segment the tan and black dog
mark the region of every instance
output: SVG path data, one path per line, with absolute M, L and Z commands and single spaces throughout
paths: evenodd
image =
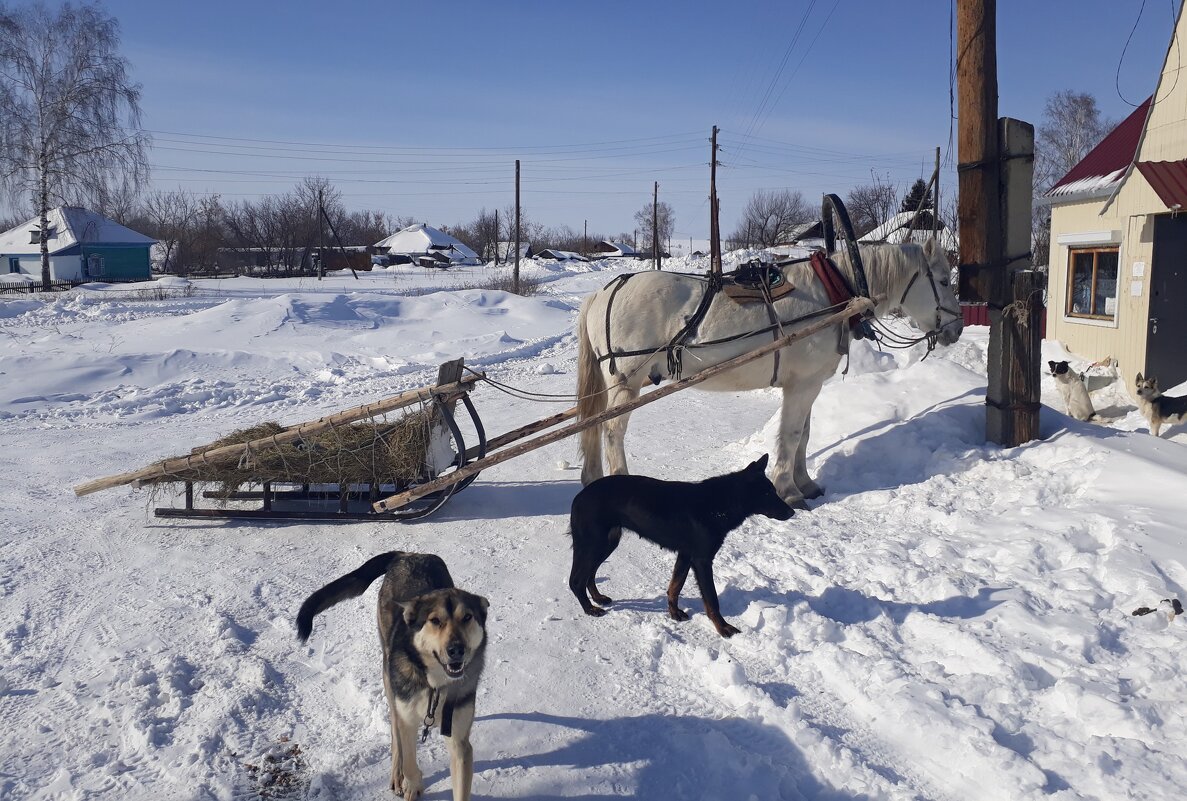
M 1152 376 L 1144 378 L 1140 372 L 1136 377 L 1136 391 L 1139 409 L 1148 422 L 1152 436 L 1158 437 L 1162 426 L 1182 423 L 1187 417 L 1187 396 L 1164 396 L 1158 386 L 1158 379 Z
M 409 801 L 418 798 L 424 790 L 423 775 L 416 762 L 416 745 L 419 726 L 440 726 L 451 753 L 451 775 L 454 801 L 469 800 L 473 774 L 473 751 L 469 740 L 478 683 L 484 665 L 485 631 L 488 603 L 485 598 L 456 588 L 443 560 L 432 554 L 389 552 L 372 558 L 364 565 L 314 592 L 302 605 L 296 620 L 300 641 L 308 640 L 315 615 L 342 601 L 362 594 L 377 577 L 384 576 L 378 603 L 379 634 L 383 650 L 383 677 L 391 719 L 392 743 L 391 788 Z

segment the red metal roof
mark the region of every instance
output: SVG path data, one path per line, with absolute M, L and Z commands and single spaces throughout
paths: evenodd
M 1104 179 L 1128 167 L 1135 157 L 1152 98 L 1152 96 L 1144 101 L 1047 192 L 1047 196 L 1056 196 L 1082 190 L 1101 189 L 1120 179 L 1121 175 L 1100 184 L 1094 184 L 1093 179 Z
M 1136 166 L 1164 203 L 1169 209 L 1180 208 L 1187 209 L 1187 160 L 1169 162 L 1138 162 Z

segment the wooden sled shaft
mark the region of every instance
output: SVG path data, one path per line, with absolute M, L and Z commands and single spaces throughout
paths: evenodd
M 852 316 L 862 314 L 875 308 L 872 300 L 865 298 L 854 298 L 838 311 L 804 326 L 770 343 L 640 396 L 632 401 L 609 408 L 598 414 L 571 424 L 473 462 L 446 475 L 373 503 L 376 513 L 398 508 L 423 495 L 440 489 L 499 463 L 565 438 L 720 374 L 774 352 L 800 339 L 826 329 Z

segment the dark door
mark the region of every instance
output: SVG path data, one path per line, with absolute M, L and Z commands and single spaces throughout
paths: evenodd
M 1153 258 L 1149 283 L 1150 292 L 1147 347 L 1145 373 L 1157 377 L 1162 388 L 1172 387 L 1187 380 L 1187 215 L 1179 216 L 1161 215 L 1155 218 Z

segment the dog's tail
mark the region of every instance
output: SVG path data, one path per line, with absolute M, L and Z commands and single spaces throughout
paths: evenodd
M 584 420 L 605 410 L 607 406 L 607 390 L 600 362 L 594 352 L 587 324 L 587 318 L 594 296 L 590 296 L 582 305 L 577 324 L 579 349 L 578 358 L 578 420 Z M 580 447 L 583 458 L 582 483 L 587 484 L 603 475 L 602 464 L 602 425 L 597 425 L 586 429 L 580 434 Z
M 386 573 L 391 563 L 403 554 L 398 551 L 391 551 L 374 557 L 355 570 L 329 583 L 316 591 L 303 602 L 296 619 L 298 636 L 301 642 L 305 642 L 311 634 L 314 616 L 342 601 L 361 595 L 375 580 Z

